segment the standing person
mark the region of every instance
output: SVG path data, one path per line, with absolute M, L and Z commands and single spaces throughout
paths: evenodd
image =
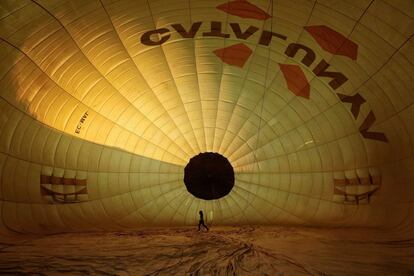
M 203 217 L 203 213 L 201 209 L 199 212 L 200 220 L 199 218 L 198 231 L 202 230 L 200 229 L 201 225 L 206 228 L 207 231 L 209 231 L 209 228 L 205 225 Z

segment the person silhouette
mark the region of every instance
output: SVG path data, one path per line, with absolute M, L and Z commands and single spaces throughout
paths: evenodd
M 209 228 L 205 225 L 203 217 L 203 213 L 201 209 L 199 212 L 200 220 L 199 218 L 198 230 L 199 232 L 201 229 L 200 227 L 202 226 L 206 228 L 207 231 L 209 231 Z

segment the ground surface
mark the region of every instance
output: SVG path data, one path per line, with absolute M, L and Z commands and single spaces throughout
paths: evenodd
M 0 272 L 13 275 L 23 273 L 53 275 L 69 274 L 74 275 L 99 274 L 116 275 L 291 275 L 414 275 L 414 240 L 394 240 L 381 233 L 368 230 L 298 228 L 282 227 L 249 227 L 212 227 L 210 232 L 199 233 L 193 228 L 173 228 L 151 229 L 124 232 L 68 234 L 61 234 L 46 236 L 26 237 L 22 239 L 9 239 L 1 244 L 0 253 Z

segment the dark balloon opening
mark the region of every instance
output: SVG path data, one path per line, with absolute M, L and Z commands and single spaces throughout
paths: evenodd
M 229 161 L 223 156 L 221 154 L 209 152 L 201 153 L 191 158 L 184 170 L 184 182 L 188 191 L 193 195 L 198 198 L 206 200 L 218 199 L 227 195 L 232 189 L 234 185 L 234 173 L 233 168 Z

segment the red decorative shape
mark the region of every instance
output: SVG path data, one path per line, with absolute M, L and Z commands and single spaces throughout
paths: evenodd
M 279 64 L 281 70 L 287 83 L 288 89 L 292 92 L 297 96 L 303 97 L 307 99 L 309 99 L 310 95 L 310 86 L 302 70 L 298 65 L 286 64 Z
M 228 47 L 217 49 L 213 51 L 215 55 L 219 57 L 224 63 L 242 68 L 252 53 L 252 50 L 248 47 L 242 43 L 240 43 Z
M 237 0 L 222 4 L 216 7 L 216 8 L 233 15 L 238 16 L 244 18 L 248 18 L 261 20 L 265 20 L 271 17 L 269 14 L 255 5 L 252 4 L 247 1 L 243 0 Z
M 316 41 L 324 50 L 330 53 L 338 55 L 346 56 L 354 60 L 356 60 L 358 52 L 358 45 L 340 33 L 324 25 L 317 25 L 313 26 L 304 26 L 305 29 Z

